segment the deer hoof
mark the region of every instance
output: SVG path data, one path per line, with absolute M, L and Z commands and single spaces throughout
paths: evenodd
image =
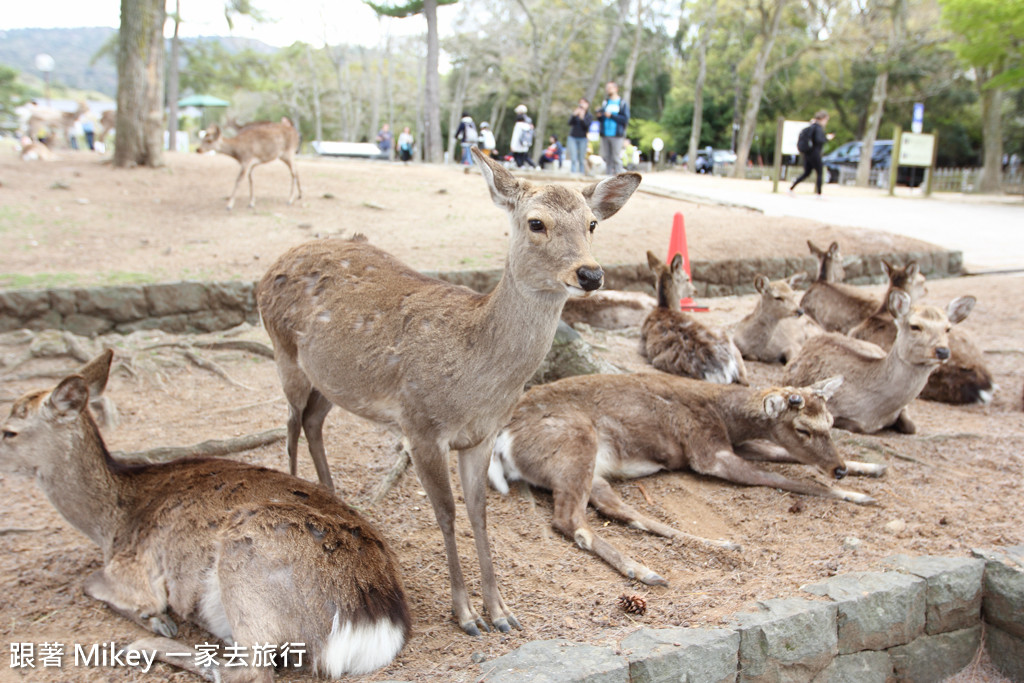
M 478 616 L 474 616 L 471 620 L 461 623 L 460 626 L 468 635 L 476 637 L 480 635 L 482 631 L 487 633 L 491 630 L 483 619 Z
M 662 586 L 666 587 L 669 585 L 667 580 L 651 570 L 647 575 L 640 579 L 644 584 L 656 586 Z
M 147 623 L 150 630 L 157 634 L 168 638 L 172 638 L 178 634 L 178 629 L 176 623 L 168 616 L 164 614 L 149 616 Z
M 496 630 L 503 633 L 508 633 L 513 627 L 520 631 L 522 627 L 519 622 L 512 614 L 507 617 L 500 617 L 493 620 L 493 625 Z

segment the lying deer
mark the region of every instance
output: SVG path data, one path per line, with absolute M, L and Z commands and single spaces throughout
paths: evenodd
M 642 292 L 607 290 L 601 290 L 583 298 L 570 298 L 566 303 L 561 316 L 563 321 L 570 325 L 582 323 L 601 329 L 613 330 L 640 326 L 649 314 L 656 306 L 656 300 L 648 294 Z
M 932 371 L 950 358 L 948 337 L 951 326 L 966 318 L 975 303 L 974 297 L 961 297 L 952 301 L 945 312 L 933 306 L 912 306 L 908 292 L 897 290 L 889 294 L 889 309 L 895 320 L 897 331 L 895 342 L 887 353 L 874 344 L 835 333 L 827 333 L 809 340 L 795 359 L 786 368 L 785 382 L 800 386 L 840 373 L 846 380 L 828 403 L 837 427 L 856 432 L 873 433 L 889 427 L 903 433 L 913 433 L 917 430 L 907 411 L 908 404 L 921 393 Z
M 758 274 L 755 278 L 754 285 L 756 290 L 760 295 L 754 310 L 733 327 L 732 332 L 734 342 L 741 352 L 744 359 L 761 361 L 769 363 L 786 362 L 787 358 L 794 356 L 799 347 L 792 349 L 789 343 L 772 343 L 780 321 L 802 317 L 803 312 L 789 283 L 785 281 L 770 282 L 766 276 Z
M 273 669 L 244 667 L 215 670 L 196 668 L 193 649 L 173 639 L 178 628 L 170 612 L 192 621 L 230 645 L 304 644 L 309 669 L 334 679 L 346 673 L 367 673 L 391 662 L 409 636 L 410 620 L 396 558 L 374 528 L 349 507 L 317 486 L 283 473 L 222 458 L 187 459 L 156 465 L 128 465 L 111 459 L 87 403 L 106 386 L 113 352 L 107 351 L 49 391 L 32 392 L 17 400 L 2 427 L 0 470 L 33 476 L 61 516 L 102 548 L 104 566 L 85 580 L 85 592 L 136 624 L 161 636 L 141 639 L 129 649 L 156 652 L 157 658 L 212 680 L 272 682 Z M 190 653 L 189 657 L 167 657 L 167 652 Z
M 817 279 L 803 296 L 800 305 L 804 312 L 821 325 L 826 331 L 846 333 L 856 325 L 871 315 L 878 307 L 878 300 L 854 286 L 843 284 L 842 280 L 845 276 L 840 248 L 837 242 L 833 242 L 827 250 L 822 250 L 808 240 L 808 248 L 819 260 L 819 270 Z
M 506 631 L 519 623 L 500 595 L 493 569 L 485 522 L 486 472 L 495 435 L 506 424 L 524 386 L 549 351 L 565 299 L 599 289 L 604 273 L 591 255 L 592 234 L 599 221 L 615 215 L 641 182 L 638 173 L 623 173 L 577 191 L 560 185 L 539 186 L 516 178 L 474 147 L 473 153 L 495 204 L 508 212 L 511 225 L 509 251 L 502 279 L 492 292 L 485 295 L 423 275 L 362 239 L 313 241 L 287 251 L 257 285 L 257 301 L 272 344 L 289 407 L 287 448 L 291 473 L 296 471 L 298 433 L 304 431 L 321 484 L 334 490 L 322 439 L 323 422 L 333 404 L 387 426 L 409 439 L 413 464 L 430 500 L 443 535 L 450 574 L 454 616 L 471 636 L 489 628 L 470 604 L 458 556 L 454 527 L 455 510 L 448 469 L 449 449 L 459 451 L 458 466 L 481 571 L 483 602 L 496 629 Z
M 739 484 L 768 486 L 805 494 L 824 496 L 864 504 L 875 502 L 869 496 L 810 481 L 796 480 L 753 466 L 746 458 L 810 464 L 838 480 L 849 472 L 880 475 L 884 467 L 842 461 L 830 436 L 832 419 L 824 403 L 843 381 L 835 377 L 806 388 L 777 387 L 762 389 L 708 383 L 654 372 L 629 375 L 593 375 L 572 377 L 532 388 L 520 401 L 508 426 L 497 436 L 488 475 L 495 489 L 506 495 L 509 481 L 521 480 L 553 492 L 554 527 L 583 549 L 595 553 L 625 576 L 652 585 L 668 585 L 665 579 L 600 538 L 585 520 L 587 501 L 605 516 L 644 531 L 714 547 L 736 549 L 735 544 L 694 536 L 643 515 L 618 498 L 608 480 L 638 478 L 663 470 L 689 470 Z
M 214 151 L 233 157 L 240 163 L 241 168 L 227 205 L 228 211 L 233 208 L 235 195 L 243 178 L 248 177 L 250 192 L 249 208 L 255 206 L 253 171 L 256 166 L 279 159 L 288 167 L 291 174 L 291 187 L 288 201 L 289 205 L 302 196 L 298 175 L 294 163 L 294 157 L 299 145 L 299 133 L 286 117 L 279 123 L 267 123 L 242 130 L 233 138 L 224 137 L 218 125 L 212 123 L 201 135 L 201 140 L 197 152 L 202 153 Z
M 647 251 L 648 265 L 654 275 L 658 305 L 646 318 L 641 329 L 641 350 L 653 367 L 665 372 L 723 384 L 736 383 L 747 384 L 746 369 L 740 352 L 727 333 L 707 326 L 681 310 L 680 299 L 694 294 L 694 289 L 683 267 L 681 255 L 676 254 L 667 267 L 653 252 Z
M 962 404 L 979 402 L 985 404 L 991 402 L 995 388 L 992 374 L 985 362 L 983 352 L 965 330 L 955 326 L 949 333 L 950 359 L 933 371 L 920 394 L 921 398 L 955 404 Z M 880 309 L 851 331 L 849 336 L 871 342 L 886 350 L 892 347 L 896 337 L 896 324 L 888 310 Z M 911 261 L 903 268 L 894 267 L 883 260 L 883 265 L 890 279 L 890 285 L 885 297 L 887 302 L 889 293 L 897 289 L 907 291 L 913 302 L 924 295 L 924 276 L 919 273 L 916 262 Z

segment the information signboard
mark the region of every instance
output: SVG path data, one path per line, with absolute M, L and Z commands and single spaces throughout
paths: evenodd
M 933 134 L 902 133 L 901 137 L 898 164 L 902 166 L 930 167 L 932 165 L 935 139 Z

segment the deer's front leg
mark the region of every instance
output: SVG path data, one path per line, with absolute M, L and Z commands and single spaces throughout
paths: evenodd
M 412 441 L 412 458 L 418 477 L 426 492 L 433 508 L 434 514 L 443 536 L 450 578 L 454 614 L 461 628 L 469 635 L 478 636 L 482 630 L 489 630 L 486 624 L 470 605 L 457 550 L 454 525 L 455 505 L 449 474 L 446 448 L 435 442 L 421 439 Z
M 891 426 L 891 428 L 900 433 L 907 434 L 912 434 L 916 433 L 916 425 L 910 417 L 905 406 L 898 415 L 895 421 Z
M 116 612 L 145 628 L 159 635 L 170 638 L 177 634 L 177 624 L 166 614 L 167 606 L 166 595 L 157 596 L 148 584 L 148 578 L 141 566 L 126 566 L 121 571 L 115 560 L 107 566 L 91 574 L 84 583 L 84 590 L 87 595 L 105 603 Z
M 458 459 L 459 471 L 468 514 L 472 527 L 481 573 L 482 591 L 485 605 L 495 628 L 502 632 L 509 632 L 511 627 L 521 628 L 519 622 L 504 602 L 500 593 L 493 567 L 486 527 L 486 475 L 494 440 L 493 435 L 469 450 L 460 452 Z

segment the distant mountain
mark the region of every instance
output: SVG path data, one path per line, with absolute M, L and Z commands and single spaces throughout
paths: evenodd
M 105 57 L 90 65 L 94 56 L 117 31 L 107 27 L 92 27 L 67 29 L 47 29 L 35 28 L 0 30 L 0 64 L 4 64 L 42 79 L 43 75 L 35 68 L 35 57 L 42 52 L 54 57 L 55 67 L 50 77 L 52 84 L 62 84 L 78 90 L 93 90 L 115 98 L 117 86 L 116 64 L 113 58 Z M 246 38 L 209 36 L 196 39 L 183 39 L 184 43 L 200 40 L 216 40 L 221 42 L 227 50 L 233 53 L 248 49 L 261 53 L 273 54 L 278 49 L 260 41 Z

